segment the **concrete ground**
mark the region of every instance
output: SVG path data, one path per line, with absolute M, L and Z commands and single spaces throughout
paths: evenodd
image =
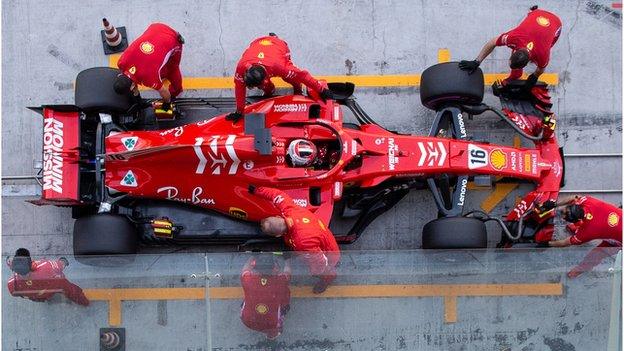
M 417 74 L 438 61 L 438 49 L 449 48 L 452 60 L 474 59 L 484 42 L 519 23 L 533 1 L 414 1 L 284 0 L 191 2 L 187 1 L 106 1 L 88 4 L 75 0 L 52 3 L 28 0 L 2 0 L 2 71 L 2 177 L 33 174 L 33 161 L 41 158 L 41 118 L 24 107 L 73 102 L 72 82 L 78 72 L 89 67 L 109 65 L 99 39 L 101 17 L 107 17 L 114 25 L 126 27 L 131 40 L 137 37 L 151 21 L 165 21 L 185 35 L 186 43 L 181 67 L 185 77 L 212 77 L 231 76 L 241 52 L 254 37 L 275 31 L 290 43 L 294 63 L 318 75 L 372 75 Z M 467 308 L 459 302 L 459 316 L 466 317 L 450 327 L 441 321 L 440 304 L 433 305 L 431 299 L 372 301 L 332 300 L 317 306 L 319 300 L 304 300 L 288 319 L 283 349 L 397 349 L 438 350 L 585 350 L 604 343 L 608 278 L 599 274 L 568 283 L 560 274 L 573 262 L 558 255 L 561 265 L 546 274 L 510 276 L 524 282 L 560 281 L 565 284 L 565 297 L 553 298 L 506 298 L 465 298 L 481 301 Z M 561 37 L 553 49 L 547 72 L 558 74 L 559 84 L 551 89 L 558 121 L 557 135 L 566 153 L 567 192 L 583 191 L 621 206 L 622 200 L 622 116 L 621 11 L 612 7 L 612 1 L 585 1 L 563 2 L 550 0 L 539 2 L 540 7 L 555 12 L 564 22 Z M 133 348 L 206 350 L 206 329 L 211 330 L 212 346 L 218 349 L 259 349 L 264 347 L 259 336 L 248 333 L 236 319 L 237 302 L 226 300 L 215 303 L 206 318 L 205 303 L 167 302 L 170 319 L 166 327 L 151 315 L 163 303 L 135 302 L 124 303 L 124 324 L 136 339 Z M 38 189 L 34 181 L 2 180 L 2 253 L 9 254 L 22 245 L 41 255 L 70 255 L 72 223 L 69 209 L 34 206 L 24 201 L 36 198 Z M 96 341 L 98 328 L 107 326 L 105 306 L 86 309 L 70 308 L 62 302 L 48 306 L 14 300 L 3 307 L 3 319 L 11 321 L 2 345 L 9 349 L 68 349 L 69 341 L 88 335 L 90 346 Z M 419 249 L 421 227 L 435 216 L 431 197 L 426 191 L 412 192 L 400 204 L 374 222 L 357 243 L 343 249 L 358 250 Z M 355 96 L 372 118 L 389 129 L 420 134 L 428 132 L 434 113 L 421 106 L 417 87 L 399 88 L 357 88 Z M 512 131 L 490 115 L 467 121 L 469 133 L 496 142 L 512 143 Z M 451 271 L 422 280 L 406 278 L 422 270 L 416 254 L 404 256 L 408 273 L 399 275 L 399 280 L 437 282 L 455 277 Z M 485 73 L 504 72 L 509 49 L 499 48 L 481 65 Z M 28 322 L 37 332 L 27 339 L 17 332 L 16 313 L 26 311 L 33 313 Z M 185 259 L 163 257 L 158 260 L 174 260 L 172 275 L 184 275 L 195 263 L 195 255 Z M 491 214 L 504 215 L 528 188 L 524 186 L 509 195 Z M 48 322 L 57 330 L 78 325 L 85 334 L 70 335 L 67 342 L 48 330 Z M 470 191 L 467 208 L 477 208 L 491 191 Z M 233 96 L 232 90 L 185 91 L 185 96 Z M 379 258 L 378 283 L 398 265 Z M 489 257 L 500 267 L 524 264 L 503 254 Z M 106 271 L 109 279 L 102 280 L 109 287 L 119 284 L 120 271 Z M 354 283 L 370 283 L 368 270 L 350 276 Z M 239 261 L 241 256 L 210 256 L 222 264 Z M 177 285 L 158 271 L 155 286 Z M 96 286 L 87 273 L 76 273 L 77 280 L 83 274 L 86 288 Z M 489 242 L 498 242 L 500 232 L 491 226 Z M 486 87 L 486 103 L 499 105 Z M 589 302 L 581 297 L 587 289 L 595 289 Z M 180 250 L 173 248 L 142 251 L 161 253 Z M 501 280 L 500 276 L 482 275 L 489 282 Z M 316 317 L 323 307 L 332 313 Z M 183 251 L 217 250 L 210 247 Z M 477 269 L 469 277 L 482 276 Z M 570 254 L 572 261 L 583 256 Z M 582 327 L 576 331 L 577 316 Z M 156 264 L 149 270 L 164 269 Z M 547 312 L 548 323 L 540 317 Z

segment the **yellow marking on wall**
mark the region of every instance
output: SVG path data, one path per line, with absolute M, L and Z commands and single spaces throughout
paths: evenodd
M 438 63 L 441 63 L 450 62 L 451 58 L 451 54 L 449 49 L 447 48 L 442 48 L 438 50 Z
M 295 298 L 382 298 L 397 297 L 401 298 L 414 297 L 442 297 L 444 305 L 444 319 L 446 323 L 453 323 L 457 321 L 457 297 L 499 296 L 560 296 L 564 293 L 562 283 L 538 283 L 536 284 L 442 284 L 420 285 L 345 285 L 331 286 L 322 294 L 313 294 L 311 286 L 291 287 L 291 296 Z M 206 298 L 206 288 L 126 288 L 122 289 L 84 289 L 85 294 L 90 301 L 109 301 L 109 325 L 119 327 L 122 323 L 122 301 L 133 300 L 202 300 Z M 221 300 L 242 299 L 244 294 L 241 287 L 216 287 L 209 289 L 209 298 Z

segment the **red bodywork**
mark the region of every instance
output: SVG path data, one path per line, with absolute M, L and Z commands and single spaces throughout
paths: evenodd
M 277 187 L 287 192 L 297 203 L 310 209 L 327 223 L 331 217 L 334 202 L 342 197 L 344 187 L 371 187 L 391 178 L 421 178 L 444 173 L 463 175 L 485 174 L 536 181 L 537 187 L 508 215 L 507 220 L 515 220 L 527 210 L 534 201 L 542 202 L 557 197 L 562 176 L 562 162 L 555 136 L 551 135 L 536 144 L 535 148 L 517 148 L 444 138 L 394 134 L 374 124 L 363 125 L 360 130 L 342 128 L 342 107 L 337 102 L 329 100 L 325 103 L 317 99 L 301 96 L 282 96 L 261 101 L 246 107 L 245 114 L 260 113 L 265 115 L 265 127 L 270 129 L 272 137 L 272 155 L 262 155 L 255 149 L 254 136 L 245 134 L 242 120 L 234 124 L 222 115 L 203 121 L 164 131 L 136 131 L 113 133 L 106 138 L 105 185 L 109 188 L 135 197 L 174 200 L 196 205 L 234 217 L 254 221 L 278 213 L 271 204 L 247 193 L 248 185 Z M 286 151 L 289 141 L 298 138 L 305 138 L 317 143 L 340 142 L 339 160 L 331 169 L 323 170 L 290 167 L 286 162 Z M 541 128 L 542 123 L 509 111 L 503 111 L 517 124 L 526 123 L 528 128 Z M 309 198 L 310 187 L 321 188 L 321 205 L 313 206 Z M 310 109 L 320 108 L 319 118 L 310 118 Z

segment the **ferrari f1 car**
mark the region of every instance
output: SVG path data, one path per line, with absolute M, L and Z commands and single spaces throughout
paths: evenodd
M 423 248 L 473 248 L 487 246 L 485 221 L 498 221 L 504 234 L 500 245 L 548 240 L 552 232 L 552 211 L 534 211 L 541 203 L 556 198 L 563 180 L 563 158 L 553 131 L 555 122 L 546 86 L 540 84 L 529 91 L 513 83 L 498 91 L 503 106 L 500 110 L 483 104 L 484 86 L 483 74 L 480 70 L 470 75 L 459 69 L 457 63 L 442 63 L 423 71 L 420 89 L 421 102 L 436 113 L 429 136 L 402 134 L 385 129 L 364 112 L 352 96 L 353 84 L 329 84 L 336 98 L 323 101 L 317 94 L 277 96 L 248 101 L 244 120 L 235 122 L 225 119 L 225 113 L 233 110 L 234 102 L 232 98 L 192 98 L 176 100 L 173 112 L 160 110 L 157 101 L 115 94 L 111 85 L 119 71 L 109 68 L 94 68 L 83 71 L 76 78 L 75 105 L 45 105 L 32 109 L 44 115 L 43 142 L 42 197 L 34 203 L 72 207 L 75 221 L 73 239 L 75 255 L 135 254 L 139 242 L 162 243 L 242 244 L 265 240 L 254 222 L 277 213 L 272 205 L 247 192 L 248 185 L 277 187 L 291 195 L 298 205 L 308 208 L 326 222 L 350 221 L 349 230 L 334 233 L 340 243 L 353 243 L 374 219 L 395 205 L 412 189 L 430 189 L 438 209 L 438 217 L 425 225 L 422 234 Z M 518 178 L 537 184 L 504 219 L 493 218 L 482 212 L 464 210 L 468 181 L 488 182 L 495 178 Z M 518 148 L 470 140 L 463 119 L 487 112 L 495 113 L 521 135 L 534 142 L 534 148 Z M 305 139 L 321 150 L 313 164 L 305 167 L 295 166 L 286 151 L 294 139 Z M 354 116 L 358 123 L 343 123 L 345 113 Z

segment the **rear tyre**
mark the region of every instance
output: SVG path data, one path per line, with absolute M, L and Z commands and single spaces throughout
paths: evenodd
M 113 88 L 114 82 L 120 72 L 119 70 L 107 67 L 95 67 L 80 72 L 76 77 L 75 90 L 75 104 L 81 109 L 86 112 L 100 112 L 117 114 L 127 112 L 133 104 L 131 95 L 120 95 L 115 92 Z
M 86 264 L 100 266 L 115 266 L 132 262 L 137 251 L 138 243 L 138 238 L 137 231 L 135 227 L 128 218 L 124 216 L 106 213 L 87 216 L 77 219 L 74 224 L 73 237 L 73 250 L 77 260 Z
M 487 248 L 487 233 L 485 224 L 481 221 L 475 218 L 457 217 L 448 217 L 446 218 L 440 218 L 429 222 L 424 226 L 422 234 L 422 245 L 423 249 L 454 249 L 483 248 Z
M 471 74 L 460 69 L 457 62 L 448 62 L 435 65 L 428 68 L 422 73 L 420 87 L 420 95 L 422 104 L 431 109 L 436 110 L 445 105 L 459 104 L 472 105 L 477 105 L 482 102 L 484 94 L 484 80 L 483 73 L 480 68 Z

